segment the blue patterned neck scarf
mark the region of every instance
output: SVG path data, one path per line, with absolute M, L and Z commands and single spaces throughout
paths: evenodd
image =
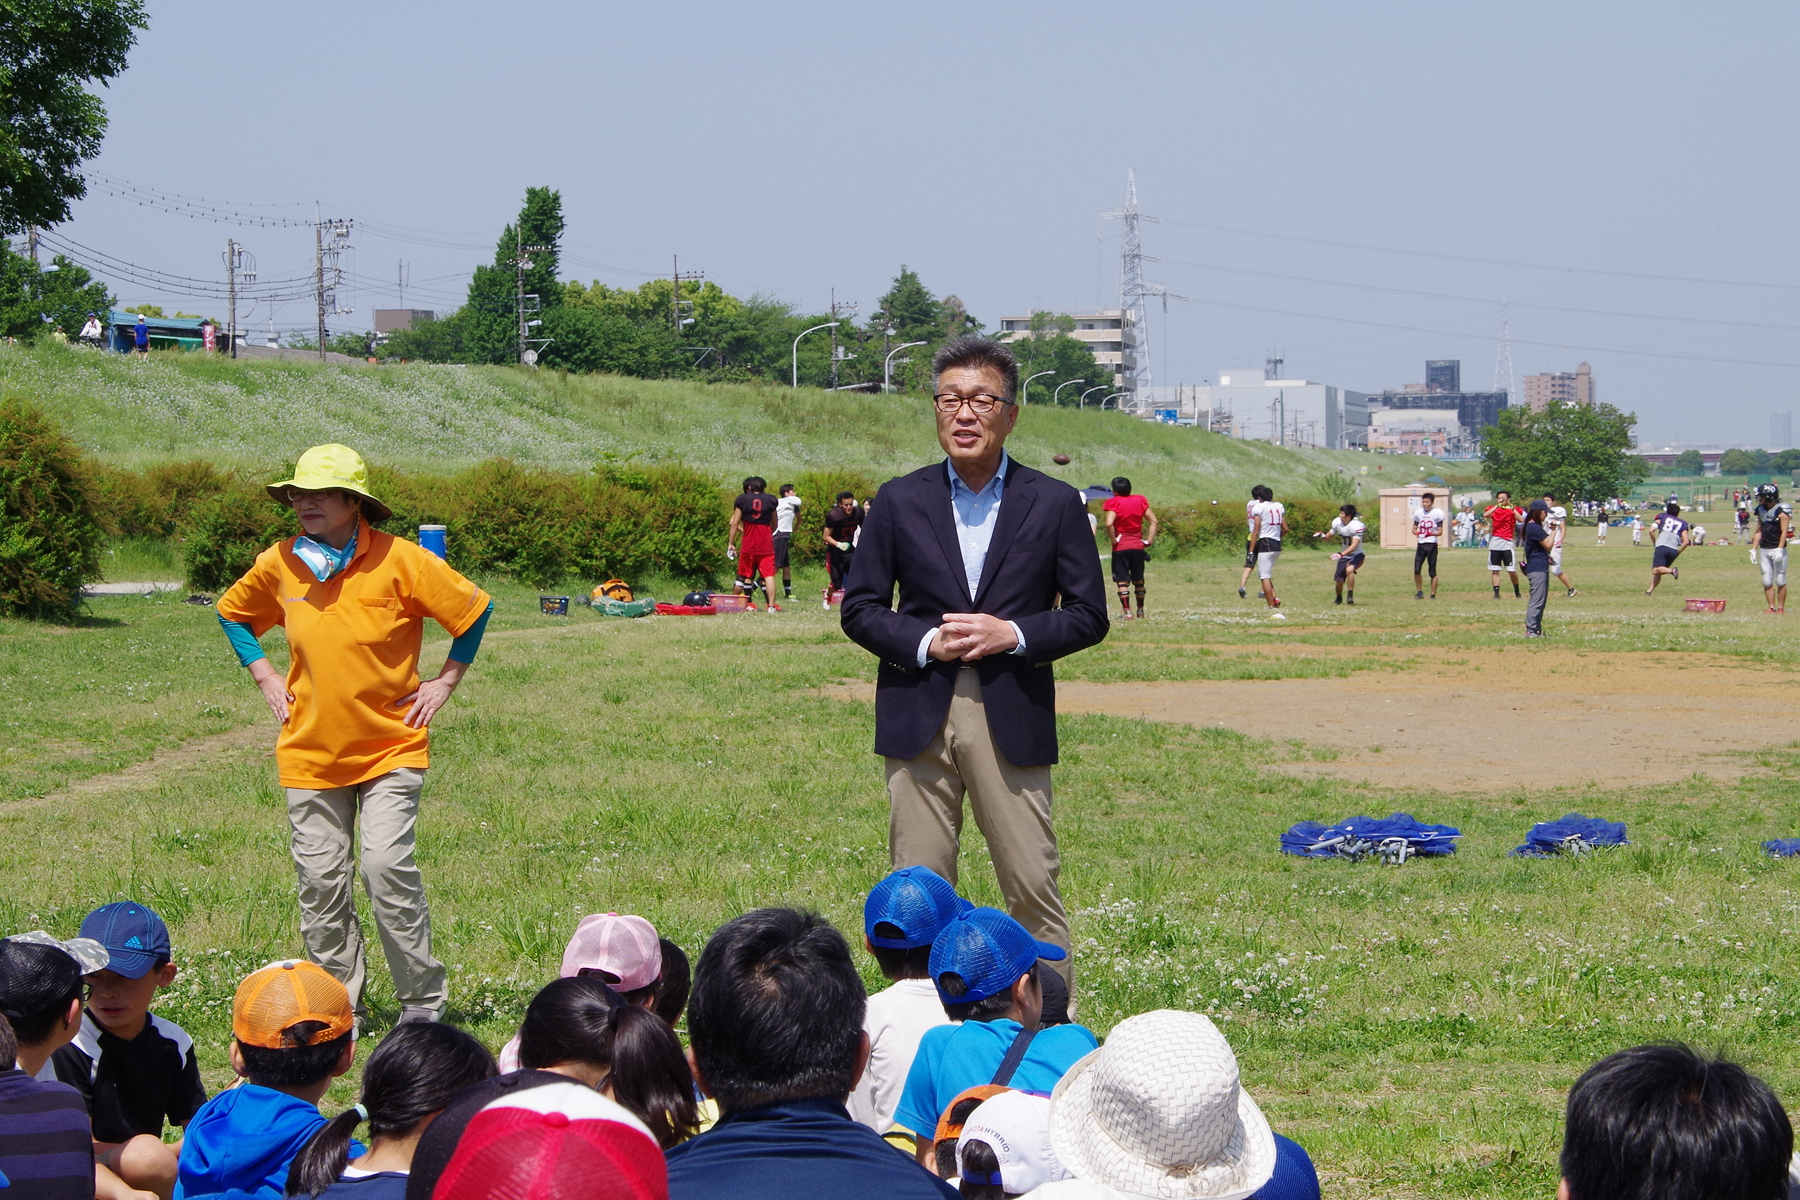
M 325 582 L 346 568 L 354 555 L 357 543 L 357 536 L 354 532 L 342 550 L 338 550 L 302 534 L 295 538 L 293 550 L 320 582 Z

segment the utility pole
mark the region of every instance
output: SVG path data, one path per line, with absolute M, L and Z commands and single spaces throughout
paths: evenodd
M 237 260 L 239 251 L 234 239 L 228 238 L 226 256 L 228 275 L 228 302 L 229 308 L 228 341 L 230 357 L 236 358 L 237 291 Z
M 692 323 L 693 318 L 682 318 L 682 306 L 686 302 L 692 310 L 692 302 L 681 301 L 680 295 L 683 282 L 703 282 L 705 278 L 704 272 L 694 272 L 682 273 L 679 269 L 678 256 L 672 256 L 672 281 L 673 285 L 671 314 L 672 326 L 678 336 L 686 323 Z
M 318 356 L 322 362 L 325 356 L 325 299 L 322 226 L 316 210 L 316 218 L 314 223 L 315 235 L 315 283 L 316 305 L 316 344 Z
M 518 360 L 521 365 L 536 367 L 537 351 L 531 343 L 548 344 L 549 339 L 534 339 L 529 337 L 530 327 L 541 323 L 541 319 L 531 317 L 530 314 L 540 311 L 540 297 L 536 294 L 527 294 L 524 290 L 524 272 L 532 266 L 527 253 L 547 253 L 553 250 L 553 245 L 524 245 L 522 223 L 516 230 L 515 274 L 516 278 L 515 308 L 517 323 L 517 340 Z
M 404 260 L 397 260 L 397 285 L 399 300 L 399 307 L 405 310 L 404 292 L 409 273 Z
M 28 255 L 34 268 L 38 266 L 39 260 L 38 250 L 39 234 L 39 228 L 34 224 L 27 227 L 27 241 Z
M 833 320 L 831 327 L 831 389 L 835 391 L 839 385 L 839 372 L 841 361 L 855 356 L 847 353 L 838 345 L 837 332 L 840 310 L 849 315 L 854 315 L 858 307 L 858 303 L 854 301 L 840 303 L 835 300 L 835 287 L 831 291 L 831 313 Z
M 335 292 L 342 279 L 342 270 L 337 264 L 342 251 L 349 249 L 348 238 L 355 222 L 347 220 L 333 221 L 332 238 L 328 244 L 323 237 L 324 223 L 319 205 L 315 201 L 315 285 L 317 353 L 322 362 L 326 354 L 326 319 L 328 315 L 346 314 L 354 310 L 338 307 Z

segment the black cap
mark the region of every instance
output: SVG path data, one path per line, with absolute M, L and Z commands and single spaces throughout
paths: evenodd
M 74 957 L 56 946 L 0 938 L 0 1013 L 15 1023 L 32 1019 L 51 1007 L 65 1001 L 80 988 L 82 977 L 81 966 Z
M 1528 506 L 1528 513 L 1549 512 L 1549 507 L 1543 500 L 1534 500 Z

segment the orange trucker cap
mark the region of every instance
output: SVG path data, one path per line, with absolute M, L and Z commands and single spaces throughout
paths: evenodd
M 294 1043 L 283 1037 L 283 1032 L 298 1023 L 312 1021 L 325 1024 L 306 1044 L 316 1045 L 343 1036 L 354 1028 L 354 1015 L 346 988 L 335 978 L 311 961 L 284 960 L 270 964 L 245 978 L 236 991 L 233 1008 L 233 1034 L 243 1044 L 272 1049 L 290 1048 Z

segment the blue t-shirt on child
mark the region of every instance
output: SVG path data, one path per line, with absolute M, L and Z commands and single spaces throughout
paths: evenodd
M 1016 1021 L 1002 1019 L 984 1022 L 972 1021 L 929 1029 L 922 1038 L 904 1086 L 895 1119 L 900 1126 L 927 1137 L 931 1136 L 943 1111 L 961 1092 L 990 1082 L 1022 1026 Z M 1048 1094 L 1074 1063 L 1099 1047 L 1094 1034 L 1084 1027 L 1072 1024 L 1052 1026 L 1038 1031 L 1008 1085 L 1019 1090 Z

